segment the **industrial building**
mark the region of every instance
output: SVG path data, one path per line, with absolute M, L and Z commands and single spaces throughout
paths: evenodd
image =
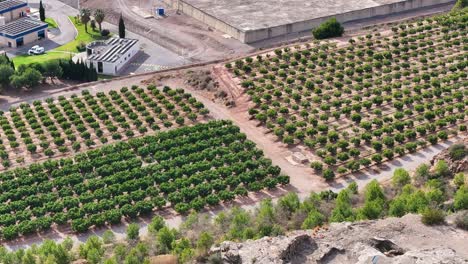
M 169 5 L 178 10 L 203 22 L 209 26 L 229 35 L 245 43 L 252 43 L 280 36 L 307 31 L 312 29 L 331 17 L 335 17 L 340 22 L 347 22 L 399 13 L 416 9 L 455 2 L 455 0 L 358 0 L 352 1 L 344 0 L 220 0 L 163 0 Z
M 88 44 L 86 48 L 87 56 L 86 63 L 89 67 L 93 66 L 99 74 L 110 75 L 118 75 L 119 71 L 122 70 L 125 65 L 129 63 L 138 52 L 140 47 L 137 39 L 119 38 L 114 37 L 109 39 L 106 41 L 96 41 Z
M 2 1 L 0 0 L 0 46 L 7 47 L 13 47 L 15 48 L 35 41 L 40 39 L 47 38 L 47 30 L 48 24 L 35 19 L 29 18 L 28 15 L 30 11 L 29 7 L 27 3 L 19 0 L 6 0 Z

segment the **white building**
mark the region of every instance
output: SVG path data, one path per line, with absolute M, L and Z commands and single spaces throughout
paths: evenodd
M 104 41 L 96 41 L 87 45 L 87 55 L 86 64 L 90 67 L 91 63 L 99 74 L 112 75 L 117 75 L 122 68 L 131 61 L 134 56 L 138 53 L 140 47 L 137 39 L 118 38 L 114 37 Z
M 48 24 L 28 17 L 28 13 L 30 12 L 30 8 L 26 2 L 19 0 L 0 0 L 0 46 L 9 47 L 18 47 L 35 41 L 40 39 L 47 38 L 47 30 Z

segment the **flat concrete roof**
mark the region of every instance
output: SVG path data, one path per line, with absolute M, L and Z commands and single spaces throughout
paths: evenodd
M 401 2 L 405 2 L 407 0 L 184 0 L 184 2 L 244 32 L 248 31 L 274 27 L 318 18 L 332 16 L 343 13 L 390 4 Z

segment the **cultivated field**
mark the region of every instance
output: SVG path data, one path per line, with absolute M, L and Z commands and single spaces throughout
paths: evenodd
M 398 25 L 387 35 L 376 33 L 350 40 L 346 45 L 327 42 L 321 42 L 282 49 L 226 64 L 227 68 L 250 97 L 249 115 L 285 144 L 292 146 L 302 145 L 312 152 L 311 166 L 319 173 L 329 180 L 336 175 L 349 173 L 415 151 L 421 146 L 436 143 L 458 133 L 466 134 L 466 105 L 468 84 L 466 69 L 468 59 L 467 16 L 465 12 Z
M 120 91 L 100 92 L 94 95 L 85 91 L 80 95 L 73 95 L 69 98 L 61 96 L 56 100 L 51 98 L 44 101 L 36 101 L 31 104 L 22 104 L 17 108 L 11 108 L 8 112 L 0 114 L 0 157 L 2 161 L 1 170 L 52 157 L 65 156 L 71 153 L 97 147 L 103 144 L 127 139 L 144 135 L 169 128 L 192 124 L 203 119 L 208 112 L 201 103 L 183 90 L 166 87 L 160 90 L 153 86 L 145 88 L 134 86 L 130 88 L 123 87 Z
M 0 173 L 1 186 L 0 227 L 2 238 L 7 240 L 42 231 L 68 223 L 75 232 L 83 232 L 92 227 L 121 223 L 122 217 L 132 218 L 153 212 L 153 208 L 162 208 L 169 205 L 180 213 L 185 213 L 192 209 L 198 211 L 207 206 L 214 206 L 221 202 L 235 199 L 236 195 L 247 195 L 249 191 L 258 191 L 264 188 L 274 188 L 279 184 L 288 184 L 289 177 L 280 175 L 280 168 L 272 164 L 254 144 L 229 121 L 212 121 L 207 123 L 179 128 L 149 136 L 132 139 L 127 142 L 121 142 L 85 152 L 70 158 L 51 160 L 26 167 Z

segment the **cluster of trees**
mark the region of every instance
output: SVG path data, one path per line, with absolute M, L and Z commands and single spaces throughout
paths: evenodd
M 109 32 L 108 30 L 103 30 L 102 28 L 102 24 L 104 21 L 106 15 L 103 9 L 96 9 L 93 13 L 90 9 L 86 8 L 82 8 L 84 9 L 80 9 L 80 20 L 82 24 L 83 24 L 85 28 L 85 32 L 88 32 L 88 25 L 89 23 L 93 31 L 96 31 L 96 23 L 97 23 L 99 31 L 100 32 L 102 36 L 106 36 L 110 33 Z M 94 19 L 91 19 L 93 15 Z
M 288 176 L 280 176 L 280 168 L 271 164 L 271 160 L 264 158 L 262 151 L 256 149 L 253 142 L 246 140 L 246 136 L 228 121 L 213 121 L 208 123 L 173 130 L 142 138 L 137 138 L 78 154 L 72 159 L 51 160 L 0 174 L 0 203 L 0 233 L 3 239 L 12 239 L 20 235 L 25 235 L 49 229 L 52 224 L 61 224 L 70 223 L 73 230 L 77 232 L 84 232 L 93 226 L 120 223 L 122 217 L 134 218 L 139 215 L 151 213 L 153 209 L 165 207 L 169 203 L 178 212 L 184 214 L 192 210 L 198 211 L 207 206 L 212 206 L 235 199 L 239 195 L 247 195 L 248 191 L 258 191 L 264 188 L 274 188 L 278 185 L 290 183 Z M 147 164 L 142 167 L 143 158 Z
M 102 24 L 104 21 L 106 15 L 105 14 L 104 10 L 100 9 L 96 9 L 93 13 L 90 9 L 86 8 L 82 8 L 80 12 L 79 18 L 81 22 L 85 27 L 85 31 L 88 32 L 88 25 L 89 23 L 93 31 L 96 31 L 96 24 L 97 22 L 99 32 L 101 33 L 101 36 L 105 37 L 109 35 L 110 34 L 109 30 L 105 29 L 102 29 Z M 119 37 L 121 38 L 125 38 L 126 33 L 125 24 L 122 14 L 121 14 L 119 18 L 118 27 L 119 33 Z M 93 15 L 94 19 L 91 19 Z
M 15 66 L 6 54 L 2 56 L 0 56 L 0 72 L 2 72 L 0 79 L 0 88 L 5 88 L 10 86 L 18 89 L 22 88 L 31 89 L 48 80 L 52 81 L 60 78 L 86 82 L 95 81 L 98 79 L 98 75 L 93 67 L 89 68 L 82 62 L 75 63 L 71 60 L 53 60 L 42 63 L 25 64 L 19 65 L 15 70 Z
M 62 70 L 62 77 L 65 79 L 86 82 L 98 81 L 98 75 L 96 70 L 92 64 L 88 67 L 85 63 L 81 61 L 75 62 L 71 60 L 62 60 L 58 61 L 58 65 Z
M 444 223 L 445 214 L 457 212 L 456 225 L 461 228 L 468 229 L 468 177 L 461 172 L 453 176 L 444 160 L 439 162 L 432 168 L 424 164 L 417 168 L 413 175 L 401 168 L 395 171 L 390 185 L 380 185 L 376 180 L 372 181 L 360 191 L 354 182 L 338 193 L 327 191 L 312 194 L 303 201 L 293 192 L 282 197 L 275 203 L 268 199 L 263 200 L 254 210 L 246 210 L 236 207 L 220 213 L 213 218 L 209 215 L 192 212 L 177 229 L 168 227 L 161 216 L 155 216 L 148 225 L 149 236 L 140 236 L 138 224 L 128 224 L 126 240 L 117 240 L 111 231 L 106 231 L 101 238 L 93 235 L 75 251 L 71 249 L 71 239 L 66 239 L 61 245 L 47 240 L 42 246 L 22 251 L 8 252 L 0 247 L 0 261 L 7 263 L 33 263 L 25 260 L 49 259 L 59 263 L 70 263 L 77 259 L 84 259 L 89 263 L 104 263 L 108 264 L 121 263 L 131 264 L 146 263 L 149 257 L 165 254 L 176 255 L 180 264 L 196 260 L 201 263 L 221 263 L 218 255 L 208 255 L 209 249 L 215 244 L 226 240 L 239 241 L 283 234 L 289 230 L 312 229 L 330 222 L 356 221 L 367 219 L 377 219 L 389 216 L 400 217 L 408 213 L 417 213 L 422 215 L 421 220 L 424 224 L 432 225 Z

